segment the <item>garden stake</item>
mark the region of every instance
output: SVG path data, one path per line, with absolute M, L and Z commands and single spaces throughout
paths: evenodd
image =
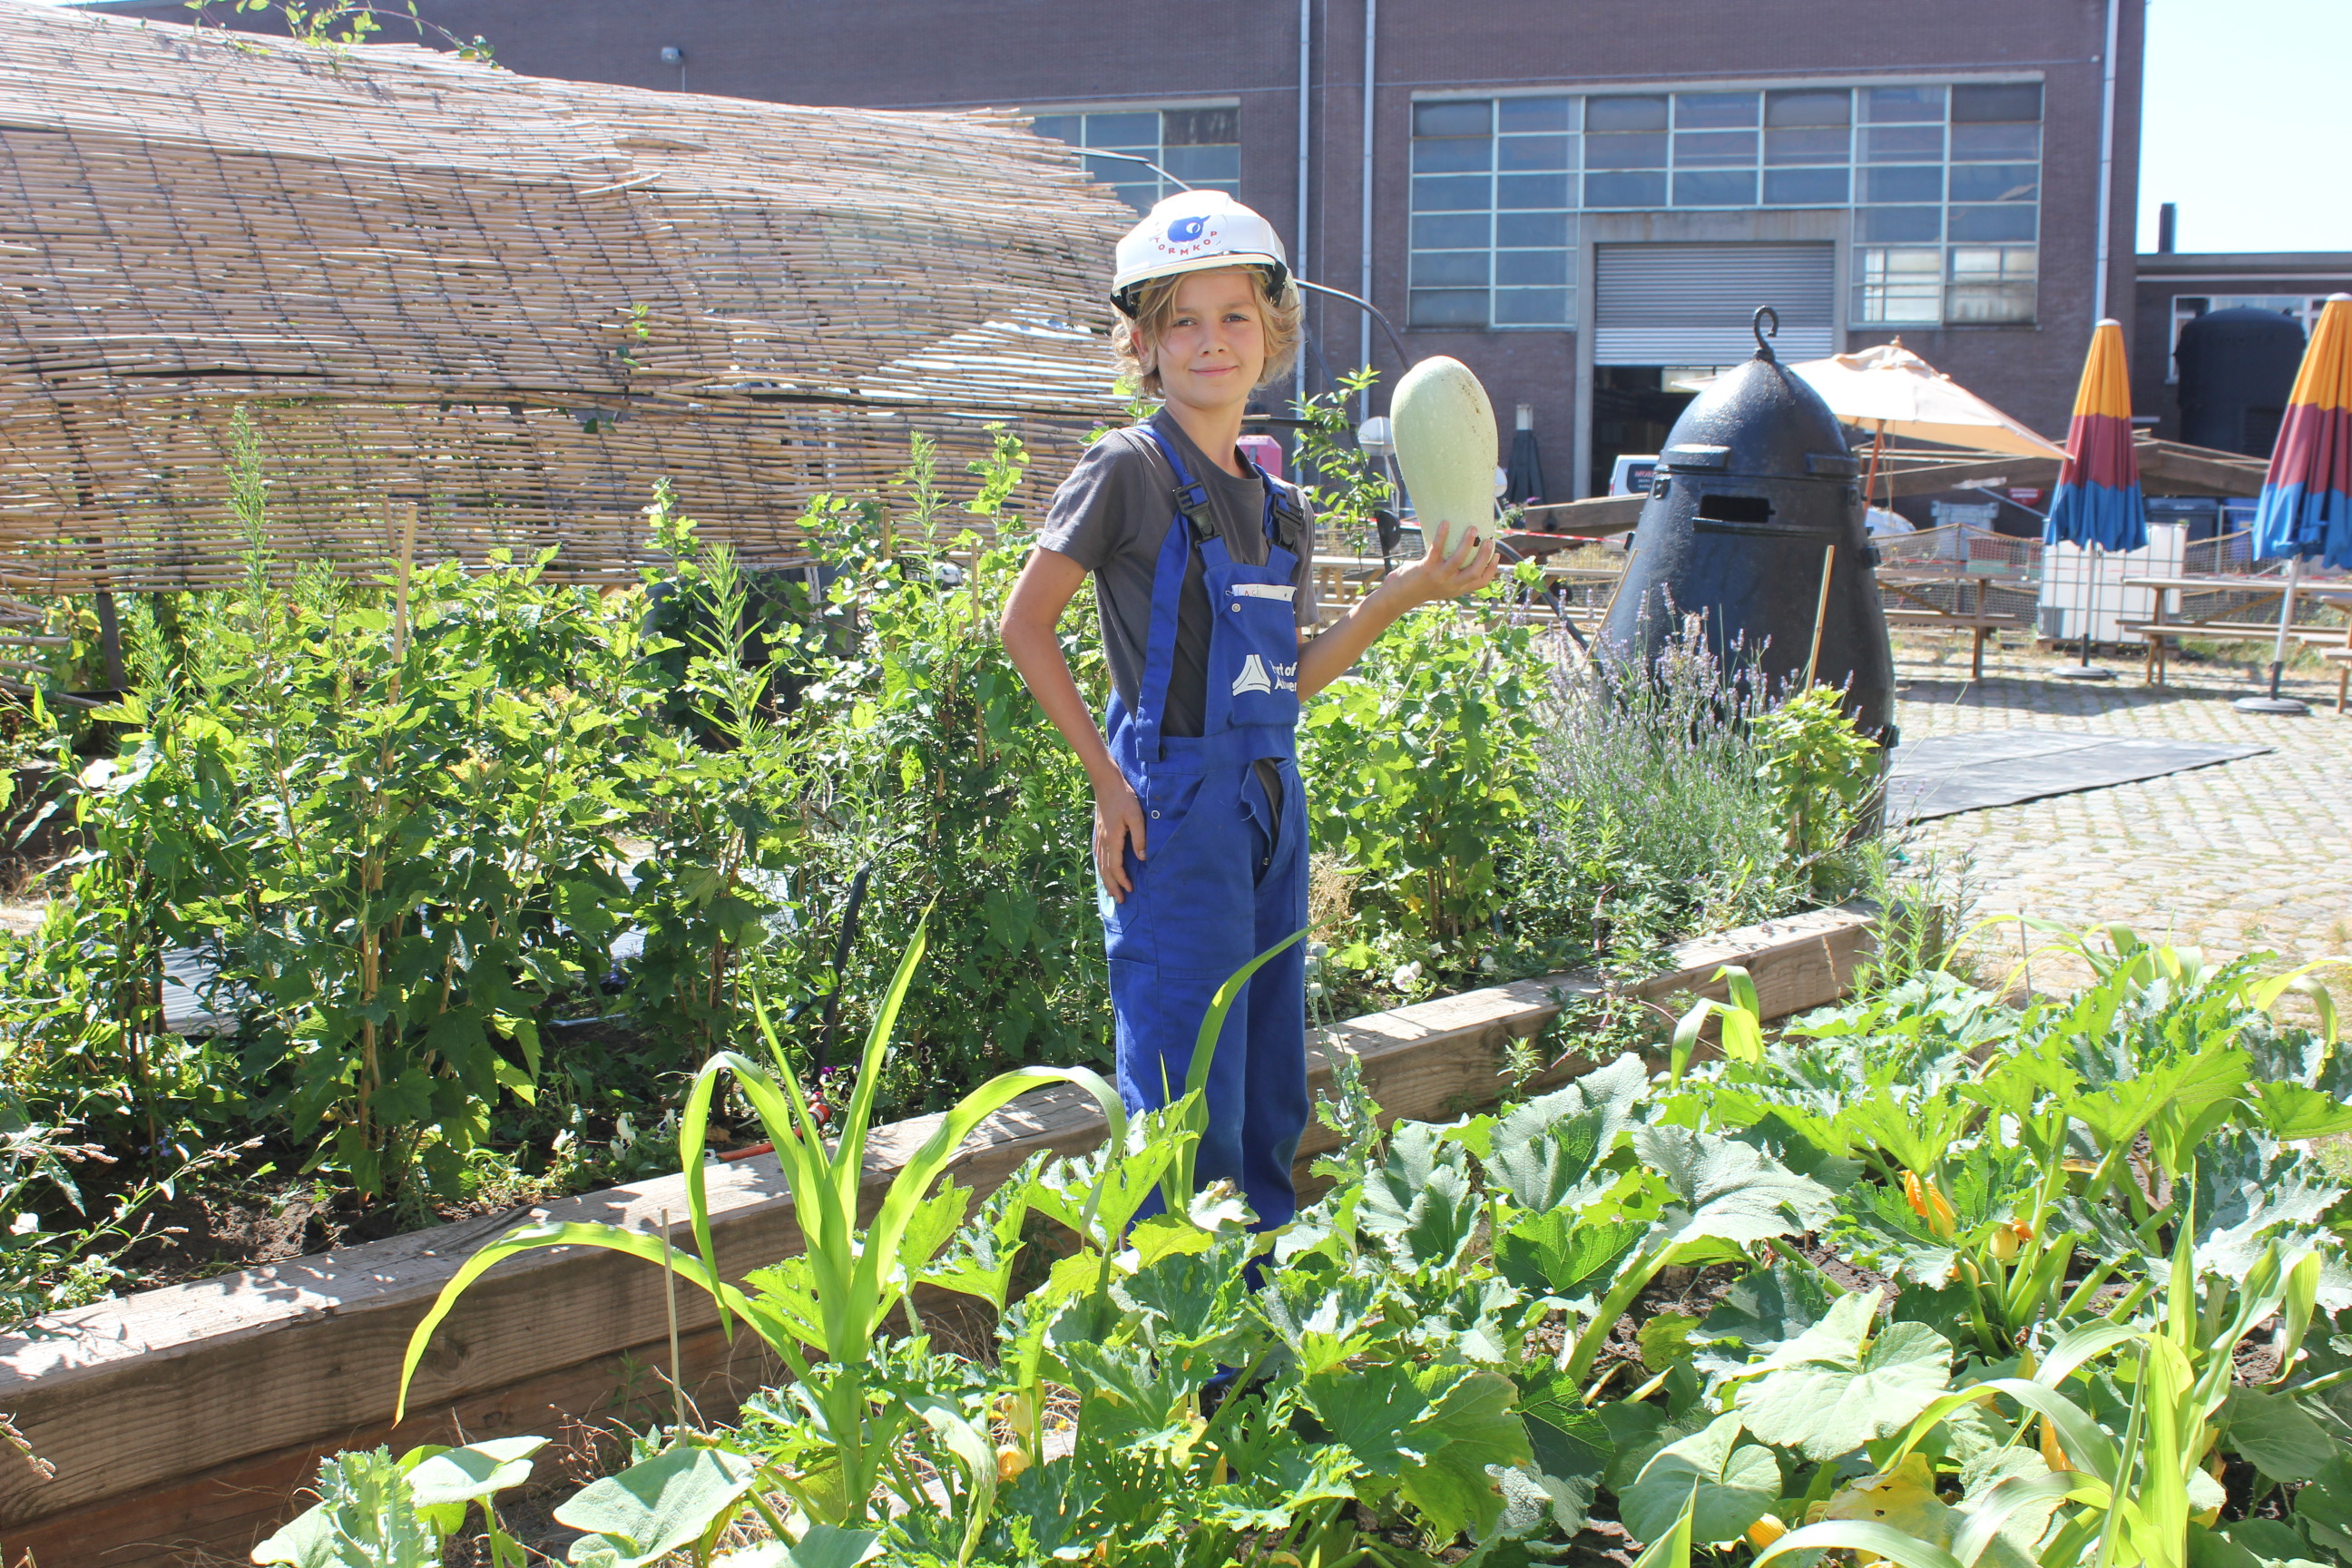
M 394 682 L 398 678 L 398 668 L 404 660 L 408 639 L 410 588 L 413 571 L 418 508 L 415 502 L 402 503 L 402 521 L 397 556 L 394 635 Z
M 670 1381 L 672 1384 L 675 1424 L 681 1430 L 686 1426 L 685 1397 L 681 1379 L 682 1370 L 680 1359 L 675 1268 L 671 1253 L 669 1212 L 666 1207 L 661 1213 L 660 1221 L 664 1252 L 664 1270 L 668 1342 L 671 1363 Z
M 1832 543 L 1825 546 L 1823 565 L 1804 684 L 1804 689 L 1810 689 L 1815 681 L 1832 582 L 1836 545 Z

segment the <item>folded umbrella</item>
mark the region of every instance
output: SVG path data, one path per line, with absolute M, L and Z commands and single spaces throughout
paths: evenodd
M 2338 568 L 2352 568 L 2352 295 L 2336 294 L 2327 300 L 2297 373 L 2257 505 L 2252 531 L 2255 554 L 2262 559 L 2286 558 L 2288 569 L 2267 697 L 2242 699 L 2237 706 L 2259 711 L 2301 712 L 2305 705 L 2280 696 L 2279 687 L 2302 564 L 2312 558 Z
M 2062 466 L 2044 530 L 2045 543 L 2069 542 L 2090 550 L 2087 594 L 2095 595 L 2101 552 L 2133 552 L 2147 543 L 2145 510 L 2134 447 L 2126 364 L 2120 322 L 2105 319 L 2097 323 L 2084 366 L 2070 426 L 2067 458 Z M 2110 679 L 2109 671 L 2092 672 L 2088 658 L 2093 637 L 2093 608 L 2085 606 L 2079 678 Z

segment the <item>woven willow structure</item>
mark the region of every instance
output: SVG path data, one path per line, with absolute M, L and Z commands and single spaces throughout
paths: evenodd
M 286 557 L 380 566 L 412 512 L 419 561 L 561 548 L 551 571 L 578 580 L 627 579 L 650 558 L 642 512 L 656 478 L 670 479 L 685 512 L 754 560 L 782 563 L 802 552 L 794 521 L 812 494 L 876 490 L 906 466 L 910 432 L 930 433 L 950 489 L 990 443 L 985 422 L 1009 422 L 1053 471 L 1088 426 L 1115 412 L 1100 282 L 1129 211 L 1016 116 L 810 109 L 530 79 L 409 46 L 335 51 L 27 5 L 0 8 L 0 589 L 52 592 L 202 586 L 234 575 L 244 537 L 228 502 L 231 411 L 245 407 L 260 441 L 272 545 Z

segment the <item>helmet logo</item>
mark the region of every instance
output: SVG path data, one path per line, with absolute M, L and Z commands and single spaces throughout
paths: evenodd
M 1204 214 L 1179 219 L 1168 228 L 1167 237 L 1170 241 L 1178 244 L 1187 244 L 1200 238 L 1208 220 Z

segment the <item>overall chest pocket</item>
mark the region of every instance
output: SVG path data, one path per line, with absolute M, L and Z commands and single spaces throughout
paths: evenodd
M 1289 584 L 1245 580 L 1234 568 L 1212 582 L 1212 604 L 1216 617 L 1207 673 L 1208 727 L 1212 731 L 1237 726 L 1288 726 L 1295 724 L 1298 708 L 1297 685 L 1298 637 L 1294 608 L 1296 589 Z

